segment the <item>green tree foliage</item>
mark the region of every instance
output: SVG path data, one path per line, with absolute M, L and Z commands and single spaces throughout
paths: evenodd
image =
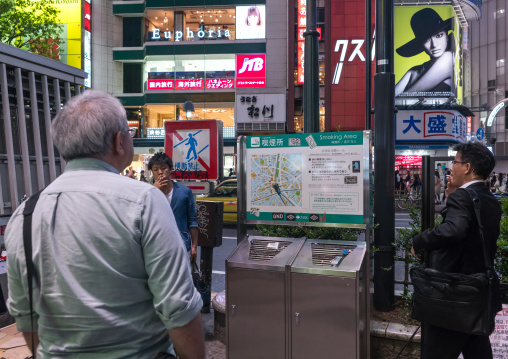
M 19 48 L 28 48 L 32 50 L 30 44 L 35 42 L 39 44 L 45 40 L 56 39 L 64 25 L 56 23 L 59 10 L 51 5 L 51 1 L 45 0 L 0 0 L 0 41 L 7 44 L 15 46 Z M 48 45 L 48 48 L 52 46 Z
M 356 241 L 359 235 L 365 231 L 361 229 L 347 228 L 319 227 L 295 226 L 265 225 L 257 225 L 256 229 L 261 236 L 275 237 L 298 238 L 306 236 L 307 238 L 314 239 L 324 239 L 339 240 Z
M 497 250 L 495 262 L 495 270 L 499 275 L 502 282 L 508 282 L 508 198 L 503 197 L 501 204 L 503 213 L 500 224 L 500 233 L 499 237 L 497 241 Z

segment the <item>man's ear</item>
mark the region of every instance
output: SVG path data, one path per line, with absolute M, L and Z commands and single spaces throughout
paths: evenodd
M 125 152 L 125 147 L 124 149 L 125 143 L 122 135 L 122 132 L 118 132 L 114 135 L 113 142 L 113 146 L 112 150 L 115 155 L 123 155 Z

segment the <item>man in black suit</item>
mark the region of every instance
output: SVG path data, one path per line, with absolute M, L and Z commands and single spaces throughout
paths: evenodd
M 475 190 L 481 202 L 481 219 L 488 256 L 492 269 L 496 250 L 496 243 L 500 232 L 501 206 L 485 185 L 485 181 L 495 166 L 495 160 L 491 152 L 483 145 L 477 143 L 457 144 L 453 151 L 457 151 L 448 182 L 446 207 L 443 214 L 444 219 L 441 224 L 414 237 L 412 252 L 415 257 L 420 258 L 424 255 L 429 267 L 443 272 L 468 274 L 485 272 L 485 266 L 482 245 L 477 221 L 472 200 L 468 192 L 463 188 L 468 187 Z M 492 359 L 492 353 L 489 337 L 483 336 L 471 335 L 434 326 L 423 322 L 422 331 L 421 359 L 457 359 L 461 351 L 465 359 Z M 500 298 L 496 298 L 494 307 L 500 309 Z M 498 289 L 498 280 L 494 282 Z

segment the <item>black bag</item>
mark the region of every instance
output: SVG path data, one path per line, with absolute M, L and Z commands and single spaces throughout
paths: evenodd
M 198 267 L 196 262 L 194 260 L 192 263 L 192 276 L 194 285 L 197 290 L 200 294 L 203 302 L 203 307 L 209 307 L 211 302 L 211 290 L 210 285 L 207 284 Z
M 474 190 L 466 188 L 473 201 L 480 232 L 486 269 L 486 273 L 479 273 L 468 275 L 456 273 L 444 273 L 434 269 L 418 266 L 410 269 L 411 280 L 414 288 L 412 318 L 442 328 L 475 335 L 489 335 L 493 332 L 495 325 L 495 315 L 502 309 L 498 278 L 490 267 L 486 249 L 480 217 L 480 199 Z

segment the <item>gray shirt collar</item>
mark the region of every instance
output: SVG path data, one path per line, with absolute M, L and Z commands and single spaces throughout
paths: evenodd
M 65 172 L 75 171 L 82 170 L 92 170 L 107 171 L 112 172 L 116 174 L 120 173 L 111 165 L 101 160 L 94 158 L 77 158 L 79 159 L 74 159 L 68 162 L 65 168 Z

